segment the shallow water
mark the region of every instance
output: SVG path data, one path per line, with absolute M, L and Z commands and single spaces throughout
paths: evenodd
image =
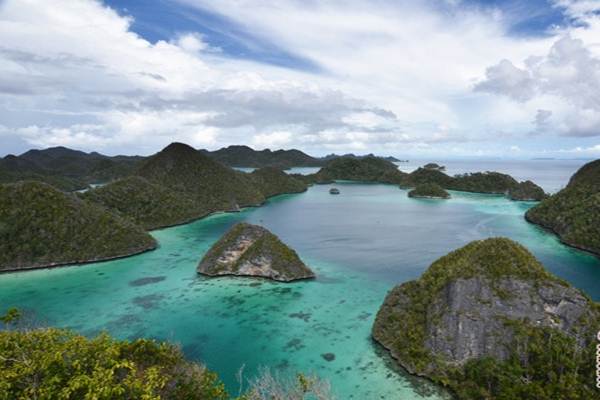
M 259 366 L 268 366 L 283 373 L 297 371 L 314 372 L 330 381 L 339 399 L 437 399 L 446 397 L 428 382 L 410 377 L 394 368 L 387 356 L 370 341 L 369 333 L 375 314 L 387 291 L 398 283 L 417 278 L 435 259 L 473 240 L 493 236 L 507 236 L 524 244 L 553 272 L 600 300 L 600 263 L 598 259 L 560 244 L 555 237 L 524 221 L 523 215 L 531 203 L 512 202 L 500 196 L 453 193 L 451 201 L 409 199 L 405 191 L 391 185 L 338 183 L 342 195 L 329 196 L 330 185 L 314 186 L 303 194 L 274 197 L 264 207 L 248 209 L 236 214 L 220 214 L 186 225 L 152 232 L 161 245 L 156 251 L 125 259 L 82 266 L 0 275 L 0 312 L 12 306 L 28 309 L 51 325 L 72 328 L 89 335 L 105 330 L 121 338 L 152 337 L 179 342 L 188 357 L 203 361 L 223 378 L 231 392 L 237 393 L 236 371 L 245 364 L 245 377 L 253 376 Z M 288 284 L 241 278 L 208 279 L 195 275 L 196 264 L 208 248 L 233 224 L 241 220 L 265 225 L 294 248 L 319 277 L 315 280 Z M 335 359 L 328 362 L 322 355 L 333 352 Z

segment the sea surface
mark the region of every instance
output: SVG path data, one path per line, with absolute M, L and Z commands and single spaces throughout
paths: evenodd
M 406 191 L 392 185 L 339 182 L 340 195 L 332 196 L 328 192 L 332 185 L 318 185 L 301 194 L 277 196 L 260 208 L 248 208 L 239 213 L 219 214 L 185 225 L 152 232 L 161 246 L 157 250 L 125 259 L 87 265 L 0 275 L 0 313 L 13 306 L 23 309 L 48 325 L 71 328 L 89 336 L 105 330 L 120 338 L 152 337 L 177 342 L 189 358 L 204 362 L 221 376 L 232 394 L 238 394 L 239 384 L 235 374 L 243 367 L 243 376 L 250 379 L 260 367 L 267 366 L 284 376 L 299 371 L 316 374 L 329 380 L 338 399 L 443 399 L 449 397 L 429 382 L 409 376 L 394 366 L 387 355 L 370 338 L 370 330 L 376 313 L 388 290 L 399 283 L 419 277 L 434 260 L 473 240 L 504 235 L 525 245 L 554 273 L 586 292 L 595 300 L 600 300 L 600 260 L 590 255 L 564 246 L 552 235 L 525 221 L 522 215 L 533 203 L 510 201 L 501 196 L 453 192 L 450 200 L 409 199 Z M 196 265 L 207 250 L 228 228 L 240 220 L 264 225 L 295 249 L 318 276 L 317 280 L 286 284 L 246 278 L 207 278 L 196 275 Z M 322 356 L 332 352 L 336 358 L 329 362 Z

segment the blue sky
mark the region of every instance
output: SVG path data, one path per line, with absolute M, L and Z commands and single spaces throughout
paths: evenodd
M 332 152 L 383 153 L 404 157 L 445 158 L 484 157 L 530 158 L 535 157 L 592 158 L 600 156 L 600 1 L 588 0 L 473 1 L 467 0 L 392 1 L 208 0 L 55 0 L 5 0 L 0 3 L 0 155 L 56 145 L 108 153 L 149 154 L 176 140 L 211 149 L 233 144 L 246 144 L 256 148 L 298 148 L 318 156 Z

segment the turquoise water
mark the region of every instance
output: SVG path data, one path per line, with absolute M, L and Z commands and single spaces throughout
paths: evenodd
M 179 342 L 188 357 L 202 361 L 220 374 L 232 392 L 237 393 L 236 371 L 243 365 L 245 377 L 250 377 L 262 365 L 284 373 L 297 371 L 314 372 L 330 381 L 338 399 L 438 399 L 448 397 L 428 382 L 410 377 L 394 368 L 388 357 L 370 340 L 369 333 L 375 314 L 387 291 L 398 283 L 417 278 L 435 259 L 473 240 L 493 236 L 508 236 L 524 244 L 553 272 L 600 300 L 600 260 L 562 245 L 555 237 L 524 221 L 523 215 L 531 203 L 512 202 L 500 196 L 453 193 L 451 201 L 409 199 L 405 191 L 391 185 L 338 183 L 342 195 L 330 196 L 328 185 L 314 186 L 304 193 L 273 198 L 264 206 L 233 214 L 220 214 L 186 225 L 152 232 L 161 245 L 156 251 L 125 259 L 81 266 L 0 275 L 0 312 L 11 306 L 27 309 L 50 325 L 72 328 L 89 335 L 105 330 L 121 338 L 152 337 Z M 208 279 L 195 275 L 196 264 L 208 248 L 233 224 L 242 220 L 265 225 L 294 248 L 319 276 L 317 280 L 288 284 L 241 278 Z M 321 356 L 326 353 L 336 354 L 334 361 L 327 361 Z

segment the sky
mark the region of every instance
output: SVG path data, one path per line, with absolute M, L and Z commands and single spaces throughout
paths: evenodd
M 245 144 L 257 149 L 297 148 L 315 156 L 333 153 L 375 153 L 407 158 L 600 158 L 600 0 L 362 0 L 51 0 L 0 0 L 0 156 L 21 153 L 29 149 L 61 146 L 110 154 L 152 154 L 175 140 L 211 150 L 234 144 Z

